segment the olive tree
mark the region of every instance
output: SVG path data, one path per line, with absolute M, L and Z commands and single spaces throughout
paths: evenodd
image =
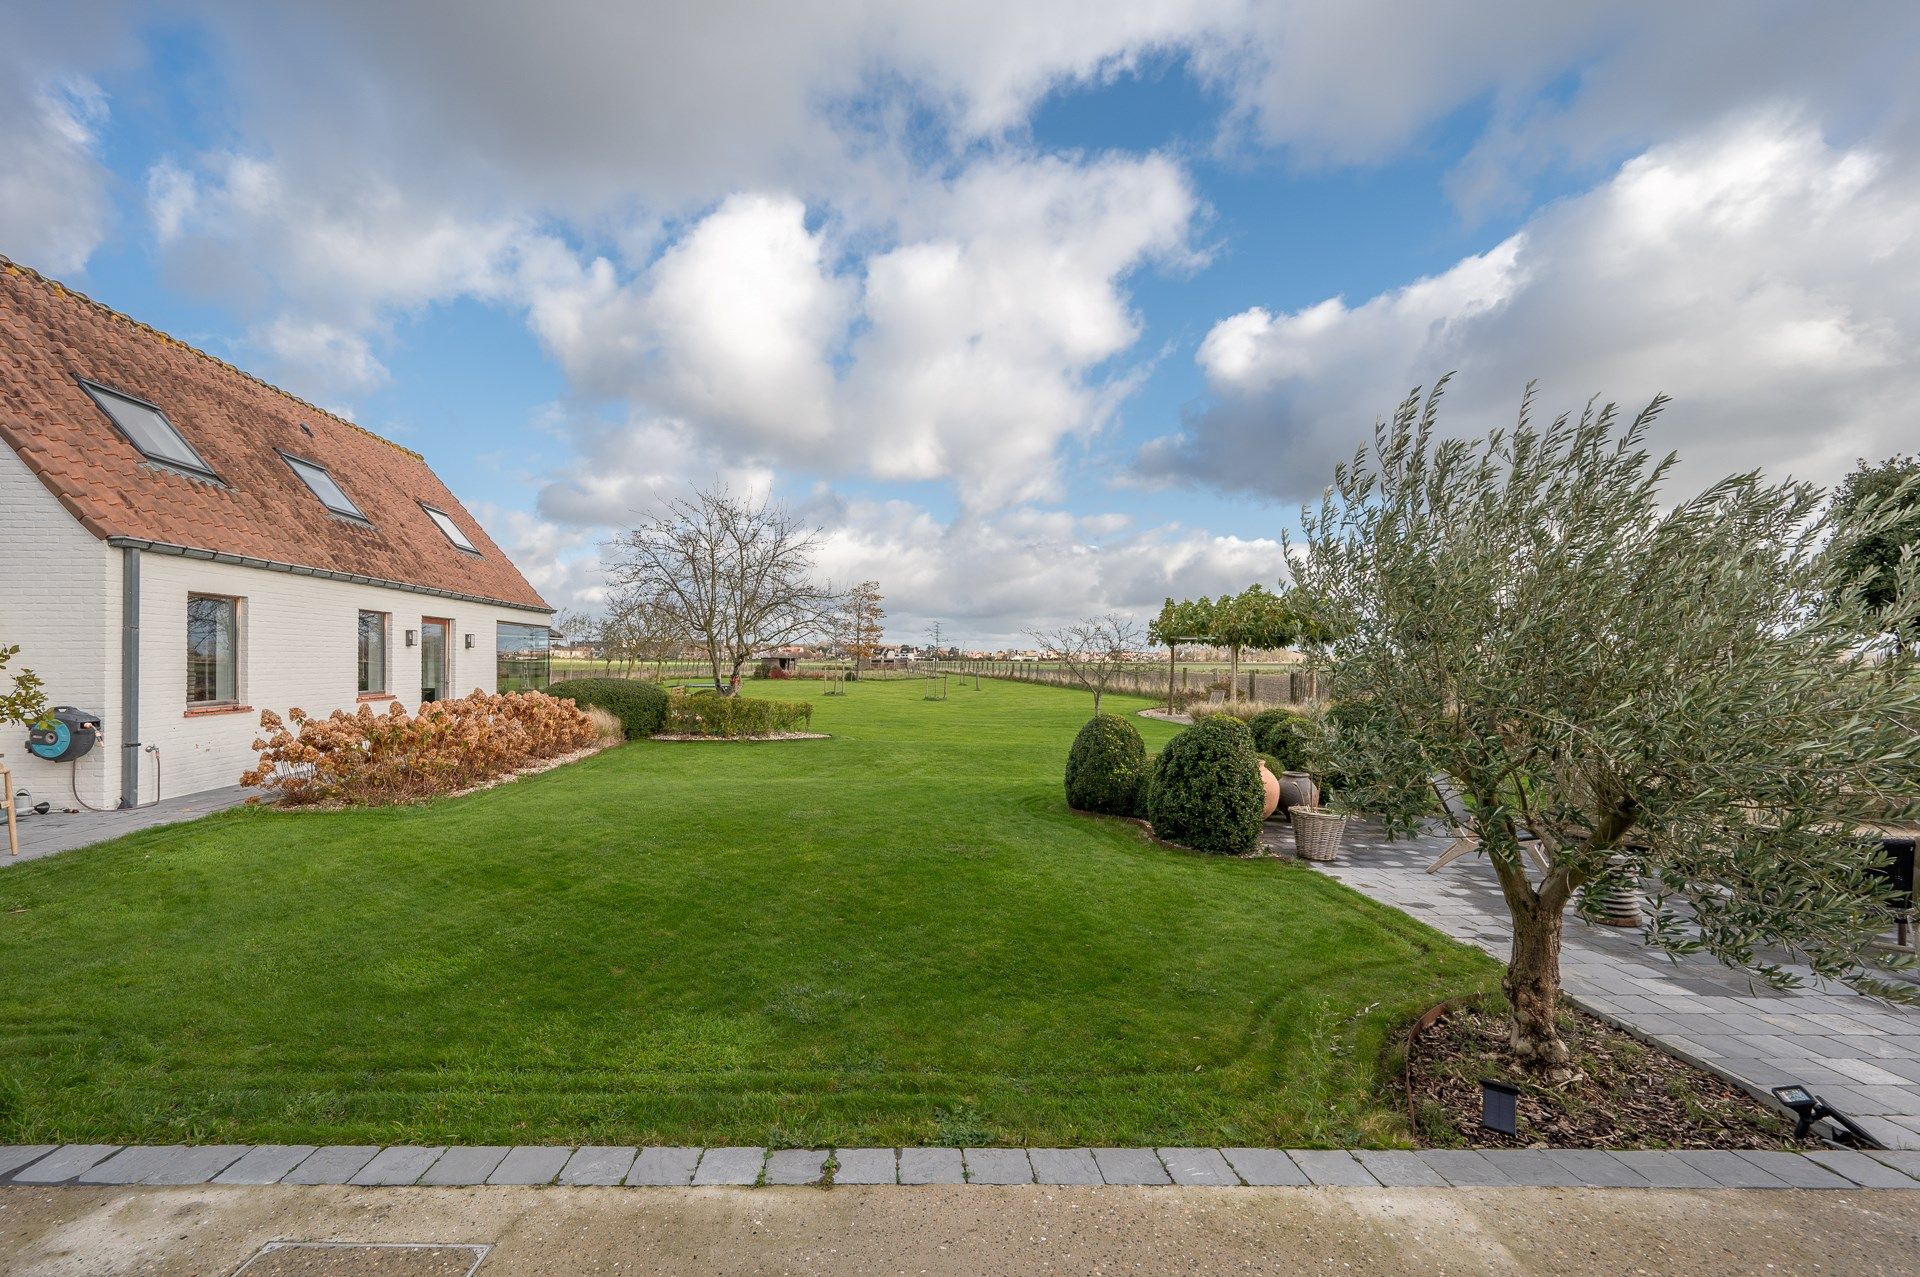
M 1664 492 L 1676 458 L 1654 459 L 1643 446 L 1662 399 L 1624 425 L 1611 404 L 1540 428 L 1530 419 L 1530 387 L 1516 428 L 1472 442 L 1434 438 L 1440 389 L 1411 397 L 1335 477 L 1317 512 L 1304 512 L 1297 584 L 1338 637 L 1323 653 L 1338 713 L 1327 747 L 1348 779 L 1343 805 L 1381 813 L 1395 832 L 1410 832 L 1430 806 L 1432 775 L 1450 773 L 1466 796 L 1513 921 L 1506 981 L 1513 1051 L 1533 1069 L 1564 1078 L 1570 1054 L 1555 1027 L 1563 917 L 1586 884 L 1652 880 L 1650 943 L 1675 953 L 1704 952 L 1781 987 L 1799 982 L 1790 962 L 1874 993 L 1893 993 L 1874 970 L 1898 962 L 1870 949 L 1885 925 L 1885 889 L 1871 874 L 1880 849 L 1859 831 L 1863 818 L 1913 812 L 1920 773 L 1920 680 L 1905 659 L 1882 665 L 1857 658 L 1867 610 L 1859 590 L 1831 593 L 1832 556 L 1858 529 L 1837 529 L 1817 487 L 1740 473 L 1676 503 Z M 1920 593 L 1910 561 L 1887 608 L 1906 616 Z M 1544 873 L 1529 874 L 1519 853 L 1523 830 L 1537 836 L 1549 860 Z

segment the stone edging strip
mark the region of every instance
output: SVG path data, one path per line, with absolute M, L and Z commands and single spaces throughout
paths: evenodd
M 1241 1148 L 941 1148 L 767 1149 L 756 1147 L 168 1145 L 73 1144 L 0 1147 L 0 1186 L 240 1185 L 473 1186 L 752 1186 L 981 1184 L 1024 1185 L 1438 1187 L 1920 1189 L 1920 1151 L 1817 1150 L 1812 1152 L 1693 1150 L 1288 1150 Z

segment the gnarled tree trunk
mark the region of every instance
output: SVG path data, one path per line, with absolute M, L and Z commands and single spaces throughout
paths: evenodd
M 1537 887 L 1530 882 L 1521 863 L 1521 852 L 1516 844 L 1503 852 L 1491 854 L 1513 922 L 1512 948 L 1502 986 L 1510 1005 L 1510 1046 L 1526 1067 L 1556 1081 L 1569 1073 L 1571 1054 L 1557 1027 L 1556 1016 L 1560 991 L 1560 957 L 1565 909 L 1573 889 L 1569 867 L 1562 865 L 1549 872 Z

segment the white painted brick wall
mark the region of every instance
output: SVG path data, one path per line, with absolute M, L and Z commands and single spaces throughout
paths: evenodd
M 97 807 L 117 804 L 119 556 L 85 530 L 8 447 L 0 443 L 0 646 L 20 645 L 22 651 L 7 668 L 9 673 L 26 667 L 42 677 L 50 703 L 75 705 L 106 716 L 106 739 L 78 763 L 48 763 L 27 752 L 25 727 L 0 726 L 0 753 L 13 773 L 15 785 L 58 807 L 72 806 L 70 784 L 77 783 L 80 798 Z
M 360 610 L 389 613 L 389 688 L 410 711 L 419 707 L 422 648 L 404 646 L 405 631 L 419 629 L 424 616 L 450 619 L 451 695 L 494 690 L 496 681 L 496 622 L 543 623 L 546 615 L 425 595 L 147 552 L 142 555 L 142 739 L 160 747 L 165 789 L 169 796 L 233 784 L 255 758 L 249 744 L 259 735 L 259 712 L 269 708 L 282 715 L 295 706 L 316 716 L 357 707 L 357 629 Z M 190 592 L 240 597 L 240 698 L 248 712 L 189 715 L 186 699 L 186 612 Z M 144 760 L 143 799 L 151 797 L 151 760 Z M 466 634 L 473 635 L 474 648 L 463 647 Z
M 253 762 L 260 710 L 301 708 L 314 715 L 357 707 L 357 625 L 361 609 L 390 614 L 389 688 L 410 711 L 419 704 L 421 648 L 405 646 L 404 635 L 428 616 L 449 619 L 450 695 L 496 687 L 496 623 L 544 624 L 546 614 L 150 552 L 141 553 L 141 742 L 158 746 L 164 797 L 232 785 Z M 99 807 L 117 804 L 123 727 L 119 707 L 121 552 L 94 539 L 54 499 L 10 450 L 0 444 L 0 644 L 21 643 L 19 664 L 40 673 L 52 701 L 98 710 L 106 716 L 106 741 L 77 765 L 45 763 L 26 753 L 24 728 L 0 741 L 17 782 L 58 806 L 67 796 L 70 775 L 79 781 L 81 798 Z M 241 598 L 239 695 L 245 712 L 189 715 L 186 697 L 186 609 L 190 592 Z M 140 800 L 155 799 L 154 758 L 141 754 Z

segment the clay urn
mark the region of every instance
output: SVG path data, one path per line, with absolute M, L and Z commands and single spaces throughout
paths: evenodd
M 1281 782 L 1270 770 L 1263 759 L 1259 764 L 1259 771 L 1264 793 L 1262 819 L 1267 819 L 1272 817 L 1278 808 L 1281 797 Z
M 1289 771 L 1282 774 L 1280 784 L 1283 806 L 1289 810 L 1295 806 L 1318 808 L 1320 799 L 1318 788 L 1310 774 L 1297 771 Z

